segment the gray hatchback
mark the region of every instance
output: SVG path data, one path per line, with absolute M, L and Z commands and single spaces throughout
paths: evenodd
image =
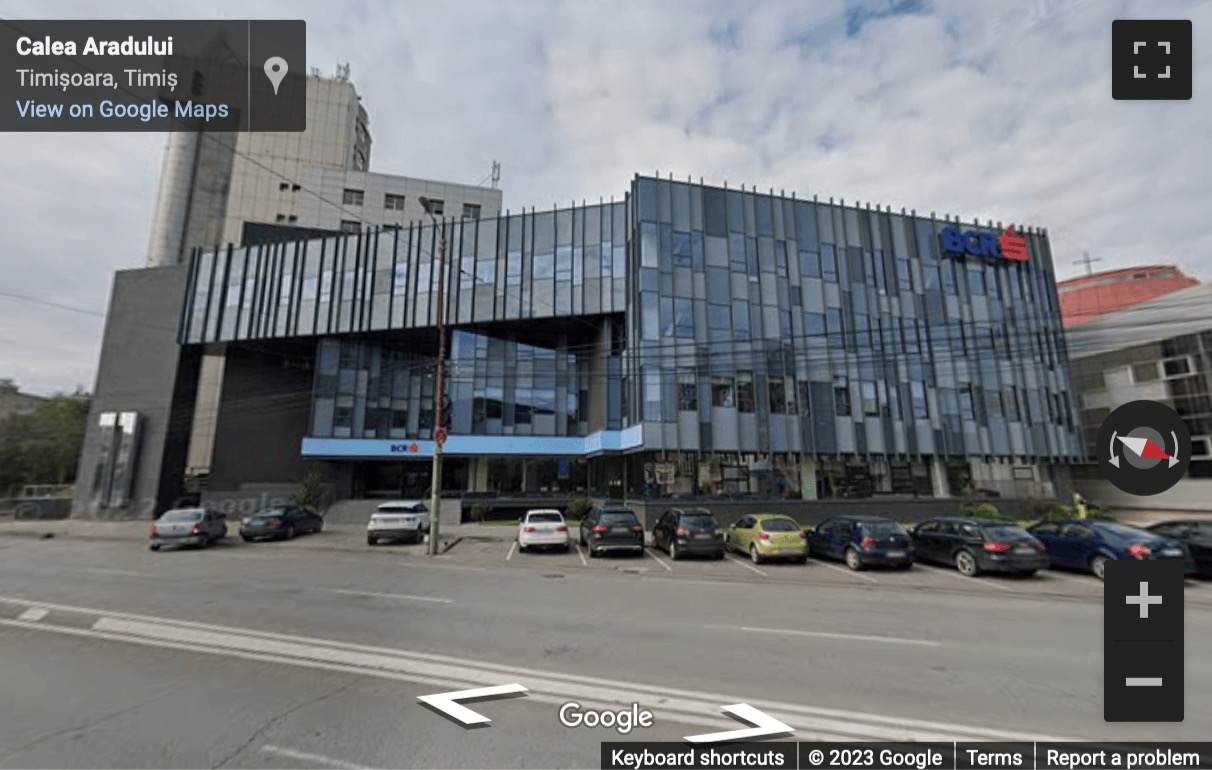
M 189 545 L 204 547 L 227 536 L 226 515 L 202 508 L 170 509 L 149 527 L 149 550 L 157 551 L 164 545 Z

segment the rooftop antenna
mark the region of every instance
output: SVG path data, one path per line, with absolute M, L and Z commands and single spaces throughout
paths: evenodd
M 501 175 L 501 165 L 498 161 L 494 160 L 492 164 L 491 181 L 491 189 L 498 189 Z
M 350 79 L 351 69 L 351 65 L 349 62 L 337 63 L 335 79 L 340 82 L 348 82 Z
M 1088 250 L 1083 251 L 1083 258 L 1074 261 L 1074 264 L 1084 264 L 1086 267 L 1087 275 L 1093 275 L 1093 262 L 1103 261 L 1101 258 L 1091 258 Z

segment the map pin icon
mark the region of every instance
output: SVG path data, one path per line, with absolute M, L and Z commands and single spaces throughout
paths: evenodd
M 273 86 L 275 95 L 277 95 L 281 83 L 288 71 L 288 65 L 285 59 L 275 56 L 269 58 L 265 61 L 264 68 L 265 73 Z

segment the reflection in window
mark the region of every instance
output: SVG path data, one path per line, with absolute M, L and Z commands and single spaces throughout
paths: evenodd
M 753 413 L 755 410 L 755 397 L 753 381 L 753 374 L 750 372 L 737 372 L 737 401 L 738 411 L 742 413 Z
M 660 371 L 656 369 L 648 369 L 644 372 L 643 387 L 643 419 L 647 421 L 659 421 L 661 417 L 661 384 Z
M 834 282 L 838 282 L 838 272 L 835 248 L 834 244 L 830 243 L 821 243 L 821 275 L 824 280 Z
M 800 266 L 802 277 L 821 278 L 821 255 L 814 251 L 800 251 Z
M 692 254 L 691 235 L 687 232 L 673 232 L 672 237 L 672 249 L 673 265 L 676 267 L 692 267 Z
M 824 313 L 805 313 L 805 332 L 807 336 L 814 337 L 824 337 L 826 334 L 826 321 Z
M 844 331 L 841 310 L 838 308 L 827 308 L 826 314 L 827 318 L 827 328 L 828 344 L 830 348 L 837 349 L 844 349 Z
M 960 413 L 964 420 L 971 421 L 975 420 L 975 403 L 974 399 L 973 388 L 971 384 L 965 384 L 961 386 L 959 393 L 960 405 Z
M 733 328 L 736 339 L 740 341 L 749 341 L 752 337 L 750 309 L 749 303 L 744 300 L 735 300 L 733 310 Z
M 709 329 L 714 330 L 727 331 L 731 329 L 731 312 L 729 306 L 717 304 L 708 304 L 708 325 Z
M 913 412 L 914 418 L 920 420 L 930 418 L 924 383 L 920 381 L 913 381 L 910 385 Z
M 677 338 L 688 339 L 694 339 L 693 301 L 689 298 L 676 298 L 674 302 L 674 334 Z
M 729 378 L 723 378 L 717 377 L 712 379 L 712 384 L 711 388 L 712 396 L 712 403 L 713 407 L 733 408 L 735 403 L 734 400 L 734 386 L 733 381 Z
M 850 392 L 847 377 L 834 377 L 834 390 L 835 410 L 836 416 L 847 417 L 852 415 Z
M 545 254 L 535 254 L 532 262 L 533 277 L 535 280 L 546 279 L 550 279 L 554 277 L 554 255 L 550 253 Z
M 904 258 L 898 258 L 896 262 L 898 285 L 901 291 L 908 292 L 913 291 L 913 285 L 910 260 Z
M 864 416 L 879 416 L 879 402 L 878 402 L 876 385 L 874 381 L 861 381 L 861 392 L 863 411 Z

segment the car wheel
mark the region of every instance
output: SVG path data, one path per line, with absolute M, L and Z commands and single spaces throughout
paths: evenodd
M 896 568 L 900 570 L 910 570 L 913 566 L 913 562 L 907 562 L 901 563 L 896 565 Z
M 149 544 L 149 550 L 154 551 L 158 551 L 161 549 L 161 545 L 156 543 L 151 543 L 153 544 Z
M 799 564 L 804 565 L 808 564 L 809 559 L 808 554 L 800 557 L 796 560 Z
M 1027 570 L 1022 570 L 1017 573 L 1025 578 L 1029 577 L 1033 577 L 1038 571 L 1034 569 Z
M 1105 580 L 1105 566 L 1108 559 L 1106 556 L 1100 554 L 1092 557 L 1089 563 L 1090 569 L 1093 575 L 1100 580 Z
M 378 538 L 372 536 L 368 536 L 367 540 L 368 546 L 375 546 L 378 542 Z
M 521 553 L 526 551 L 527 550 L 527 546 L 523 545 L 519 540 L 518 542 L 518 551 Z
M 200 549 L 206 549 L 210 544 L 210 538 L 203 538 L 199 543 L 197 547 Z
M 248 536 L 242 536 L 242 540 L 247 543 L 252 542 L 253 538 L 252 538 Z
M 725 552 L 722 548 L 720 551 L 715 554 L 715 560 L 722 560 L 726 559 Z
M 571 545 L 566 543 L 562 546 L 561 547 L 561 552 L 564 553 L 569 553 L 571 549 Z
M 853 548 L 847 548 L 844 555 L 845 564 L 852 570 L 857 571 L 861 570 L 863 566 L 861 557 L 857 551 Z
M 596 550 L 592 548 L 587 548 L 589 557 L 592 559 L 594 558 L 598 558 L 600 554 Z
M 315 525 L 314 532 L 317 534 L 321 533 L 323 529 L 323 521 L 321 520 Z
M 756 545 L 751 545 L 749 553 L 751 559 L 754 564 L 762 564 L 762 558 L 758 551 Z
M 966 550 L 960 550 L 955 556 L 955 565 L 960 574 L 966 577 L 974 577 L 978 575 L 980 571 L 979 567 L 973 554 Z
M 295 529 L 293 525 L 289 525 L 285 532 L 285 540 L 292 540 L 295 536 Z
M 669 541 L 669 547 L 668 552 L 671 559 L 675 561 L 680 559 L 682 555 L 677 545 L 676 541 Z

